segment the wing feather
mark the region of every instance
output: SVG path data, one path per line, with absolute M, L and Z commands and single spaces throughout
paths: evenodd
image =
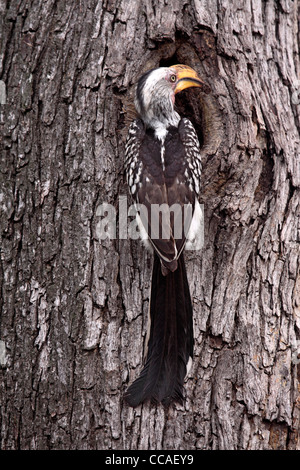
M 141 204 L 147 209 L 139 213 L 141 220 L 149 237 L 150 242 L 160 258 L 163 265 L 169 270 L 174 271 L 177 267 L 177 260 L 185 245 L 195 208 L 195 199 L 199 193 L 199 184 L 201 172 L 201 160 L 199 142 L 195 129 L 188 119 L 182 118 L 177 129 L 171 126 L 164 141 L 155 137 L 154 131 L 146 129 L 142 121 L 134 120 L 129 129 L 126 145 L 125 166 L 127 180 L 133 198 L 136 204 Z

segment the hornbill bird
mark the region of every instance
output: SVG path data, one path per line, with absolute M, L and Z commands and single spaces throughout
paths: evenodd
M 184 380 L 193 355 L 193 312 L 183 253 L 184 248 L 196 243 L 202 216 L 201 208 L 198 201 L 201 170 L 201 159 L 199 141 L 192 123 L 186 118 L 181 118 L 174 108 L 175 94 L 189 87 L 200 87 L 205 92 L 209 92 L 209 88 L 191 67 L 184 65 L 174 65 L 150 70 L 140 77 L 135 88 L 135 105 L 139 118 L 133 121 L 129 127 L 125 150 L 125 171 L 128 185 L 137 209 L 137 220 L 141 235 L 154 254 L 149 312 L 150 316 L 146 360 L 140 375 L 125 393 L 125 399 L 129 405 L 134 407 L 149 399 L 154 403 L 161 402 L 166 406 L 173 401 L 183 402 Z

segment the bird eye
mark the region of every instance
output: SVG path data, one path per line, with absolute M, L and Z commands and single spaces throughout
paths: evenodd
M 176 80 L 176 75 L 171 75 L 170 80 L 170 81 L 174 83 Z

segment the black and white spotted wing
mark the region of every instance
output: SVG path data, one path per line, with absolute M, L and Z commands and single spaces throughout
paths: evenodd
M 179 121 L 178 127 L 170 127 L 163 141 L 157 138 L 153 130 L 145 128 L 141 120 L 134 121 L 129 128 L 126 145 L 125 166 L 126 177 L 134 202 L 143 206 L 147 215 L 142 222 L 154 248 L 167 268 L 172 271 L 177 268 L 177 260 L 186 242 L 186 238 L 194 211 L 196 199 L 199 195 L 200 188 L 199 184 L 201 173 L 201 158 L 198 138 L 193 126 L 188 119 L 184 118 Z M 163 216 L 163 211 L 155 218 L 155 210 L 166 206 L 170 208 L 169 219 Z M 154 234 L 152 228 L 156 229 Z

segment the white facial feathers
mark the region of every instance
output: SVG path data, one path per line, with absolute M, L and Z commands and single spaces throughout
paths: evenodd
M 169 67 L 161 67 L 157 69 L 149 71 L 141 77 L 137 85 L 136 90 L 135 105 L 138 112 L 147 126 L 152 128 L 156 131 L 158 138 L 164 138 L 166 133 L 165 130 L 170 126 L 177 126 L 179 122 L 180 118 L 178 114 L 174 109 L 174 89 L 169 77 L 175 73 Z

